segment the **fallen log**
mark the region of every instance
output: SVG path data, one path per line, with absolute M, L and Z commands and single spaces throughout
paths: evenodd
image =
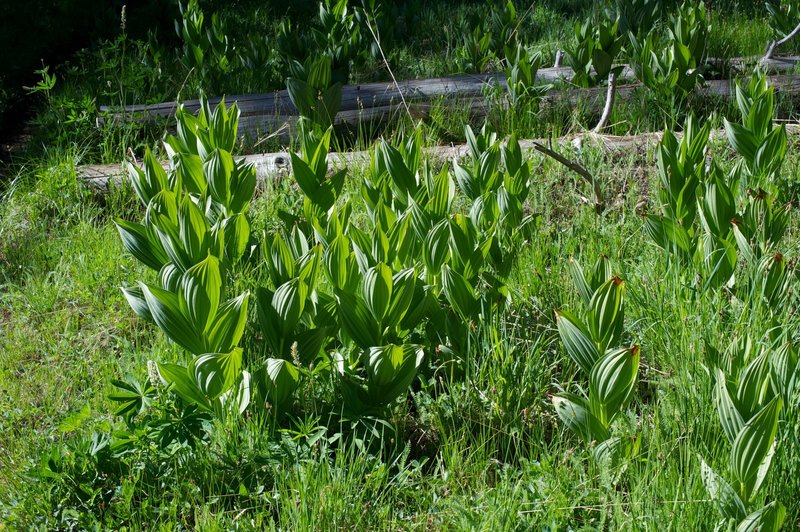
M 380 82 L 343 86 L 341 111 L 346 112 L 383 107 L 396 104 L 402 95 L 408 101 L 430 101 L 436 97 L 452 98 L 481 96 L 488 85 L 505 85 L 505 75 L 501 73 L 487 74 L 467 74 L 420 80 L 408 80 L 397 82 Z M 229 95 L 225 98 L 229 103 L 237 100 L 242 116 L 284 117 L 297 115 L 297 110 L 289 98 L 286 89 L 266 94 L 247 94 Z M 160 104 L 127 106 L 121 109 L 110 106 L 101 106 L 100 110 L 108 115 L 97 118 L 100 123 L 108 119 L 172 117 L 177 109 L 177 102 L 165 102 Z M 772 72 L 792 72 L 800 61 L 800 57 L 795 56 L 765 60 L 757 57 L 734 58 L 730 60 L 708 59 L 709 66 L 729 65 L 739 66 L 760 64 L 762 69 Z M 539 68 L 537 75 L 537 81 L 549 82 L 568 79 L 572 72 L 570 67 Z M 618 81 L 635 79 L 633 71 L 629 66 L 625 66 L 618 76 Z M 187 110 L 193 113 L 199 111 L 200 100 L 185 100 L 183 104 Z M 208 99 L 212 106 L 216 105 L 222 98 L 214 97 Z

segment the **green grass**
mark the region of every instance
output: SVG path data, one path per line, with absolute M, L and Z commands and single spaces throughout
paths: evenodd
M 156 327 L 135 317 L 119 288 L 156 277 L 123 250 L 113 219 L 138 219 L 144 214 L 127 186 L 99 196 L 79 181 L 76 165 L 96 161 L 112 162 L 157 146 L 164 126 L 93 126 L 92 103 L 145 103 L 195 93 L 203 83 L 183 72 L 173 56 L 154 67 L 141 45 L 120 40 L 83 54 L 59 70 L 60 82 L 52 93 L 43 94 L 29 153 L 11 163 L 0 189 L 0 529 L 409 530 L 711 530 L 719 518 L 701 480 L 699 454 L 717 471 L 727 474 L 730 451 L 713 401 L 714 380 L 707 362 L 708 345 L 724 349 L 732 339 L 748 334 L 761 343 L 778 323 L 796 340 L 799 316 L 792 310 L 773 319 L 758 305 L 743 304 L 728 291 L 698 293 L 693 277 L 674 268 L 646 235 L 641 210 L 656 211 L 658 181 L 652 145 L 610 152 L 586 142 L 579 151 L 564 143 L 559 149 L 582 164 L 600 181 L 609 208 L 599 216 L 579 199 L 592 194 L 585 182 L 553 161 L 533 152 L 533 185 L 525 210 L 541 215 L 532 239 L 519 248 L 509 282 L 512 303 L 505 314 L 474 324 L 463 375 L 454 375 L 444 366 L 427 368 L 406 398 L 393 404 L 386 419 L 345 420 L 326 410 L 337 390 L 325 377 L 308 378 L 298 394 L 296 417 L 265 421 L 254 416 L 210 422 L 200 443 L 166 449 L 143 444 L 119 460 L 94 452 L 111 431 L 125 427 L 108 395 L 116 378 L 147 379 L 147 361 L 180 361 L 182 354 Z M 590 265 L 602 253 L 627 284 L 624 343 L 641 345 L 642 363 L 632 402 L 614 422 L 614 433 L 638 437 L 638 451 L 618 468 L 601 464 L 556 415 L 550 397 L 562 389 L 576 390 L 585 380 L 560 341 L 553 311 L 581 307 L 567 267 L 570 256 Z M 454 51 L 467 20 L 485 13 L 482 3 L 425 2 L 424 9 L 405 15 L 406 39 L 394 45 L 390 55 L 398 78 L 453 74 Z M 757 502 L 781 501 L 788 508 L 784 530 L 800 528 L 800 420 L 795 396 L 783 409 L 775 458 Z M 550 105 L 539 113 L 493 108 L 488 119 L 502 134 L 548 138 L 587 130 L 597 121 L 597 112 L 580 103 Z M 549 59 L 572 32 L 573 22 L 591 15 L 586 1 L 538 2 L 520 11 L 524 36 Z M 760 54 L 770 33 L 764 15 L 739 7 L 730 11 L 713 10 L 709 55 Z M 684 116 L 642 95 L 616 105 L 609 132 L 623 135 L 682 124 Z M 253 234 L 258 241 L 279 225 L 278 212 L 302 210 L 303 197 L 292 178 L 269 184 L 250 209 Z M 427 146 L 463 141 L 464 123 L 482 124 L 470 111 L 435 101 L 421 123 Z M 378 136 L 393 138 L 416 125 L 401 114 L 381 123 L 338 134 L 334 149 L 367 149 Z M 222 17 L 268 40 L 275 35 L 274 16 L 245 2 L 223 10 Z M 691 99 L 683 112 L 694 111 L 717 126 L 737 113 L 729 103 Z M 261 361 L 265 349 L 252 304 L 244 341 L 246 366 Z M 353 223 L 360 224 L 368 217 L 358 193 L 364 168 L 349 167 L 344 195 L 354 199 Z M 234 294 L 269 284 L 265 269 L 255 263 L 232 279 Z M 259 89 L 264 80 L 239 70 L 215 88 L 232 93 Z M 795 212 L 782 251 L 794 266 L 800 245 Z M 798 142 L 792 138 L 783 171 L 791 183 L 798 182 Z M 716 162 L 729 172 L 734 157 L 723 138 L 709 148 Z M 374 62 L 353 73 L 353 80 L 387 79 Z M 794 118 L 795 101 L 778 99 L 779 116 Z M 177 410 L 166 392 L 154 400 L 163 411 Z M 58 474 L 40 476 L 46 463 L 57 464 Z M 797 302 L 797 280 L 794 272 L 789 302 Z
M 609 154 L 588 145 L 578 157 L 603 183 L 611 208 L 600 217 L 576 198 L 585 186 L 553 162 L 534 156 L 536 174 L 529 207 L 543 216 L 533 241 L 520 250 L 510 286 L 515 303 L 495 334 L 485 325 L 476 330 L 466 380 L 450 380 L 444 373 L 394 409 L 390 420 L 398 431 L 380 447 L 352 440 L 327 441 L 339 431 L 329 426 L 321 440 L 308 444 L 321 420 L 313 416 L 285 424 L 277 433 L 253 420 L 217 426 L 209 443 L 171 461 L 145 454 L 137 458 L 142 469 L 89 482 L 102 488 L 89 502 L 76 497 L 69 481 L 56 483 L 29 478 L 30 468 L 52 447 L 74 442 L 116 424 L 107 395 L 110 380 L 131 373 L 143 379 L 147 359 L 169 360 L 174 352 L 157 330 L 135 318 L 117 288 L 148 275 L 123 250 L 111 220 L 114 216 L 137 217 L 129 192 L 121 191 L 108 200 L 96 199 L 78 184 L 71 153 L 55 153 L 21 174 L 2 202 L 0 362 L 2 475 L 0 479 L 0 515 L 10 528 L 66 526 L 115 528 L 290 529 L 585 529 L 710 529 L 718 517 L 701 483 L 697 453 L 723 471 L 728 455 L 712 400 L 713 382 L 703 364 L 704 338 L 725 346 L 729 336 L 751 331 L 758 339 L 768 324 L 755 315 L 739 316 L 722 295 L 695 297 L 642 232 L 642 220 L 633 210 L 642 195 L 657 188 L 650 150 Z M 627 341 L 642 344 L 643 366 L 635 400 L 618 424 L 618 430 L 639 434 L 640 450 L 622 469 L 610 470 L 593 462 L 582 443 L 562 426 L 553 411 L 548 396 L 579 377 L 558 341 L 552 309 L 579 305 L 565 266 L 570 255 L 589 263 L 600 253 L 606 253 L 629 287 Z M 764 498 L 781 500 L 788 508 L 787 530 L 800 523 L 797 441 L 790 436 L 799 422 L 796 409 L 788 409 Z M 276 208 L 297 203 L 297 193 L 285 182 L 257 199 L 253 214 L 255 228 L 272 226 Z M 254 288 L 265 282 L 255 269 L 238 283 Z M 791 172 L 798 160 L 794 151 L 785 168 Z M 793 230 L 788 248 L 797 251 L 797 233 Z

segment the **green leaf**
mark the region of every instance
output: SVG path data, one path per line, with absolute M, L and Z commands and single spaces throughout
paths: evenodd
M 624 317 L 624 282 L 618 277 L 613 277 L 605 282 L 593 295 L 590 302 L 589 325 L 589 330 L 598 346 L 598 351 L 602 352 L 619 342 L 622 332 Z
M 367 270 L 363 280 L 363 293 L 368 307 L 377 322 L 382 322 L 388 312 L 392 296 L 393 288 L 392 271 L 385 263 L 378 263 L 377 265 Z
M 139 285 L 131 287 L 123 287 L 121 289 L 126 299 L 131 307 L 138 316 L 144 320 L 152 322 L 153 319 L 141 288 Z
M 147 229 L 144 225 L 119 219 L 116 219 L 115 223 L 124 246 L 135 258 L 147 266 L 155 270 L 159 270 L 169 260 L 159 241 L 152 239 Z
M 128 377 L 126 381 L 112 380 L 111 383 L 116 389 L 113 393 L 108 396 L 110 400 L 120 404 L 113 414 L 117 416 L 130 417 L 134 417 L 143 411 L 150 402 L 151 397 L 155 392 L 155 388 L 149 384 L 144 386 L 132 377 Z
M 779 397 L 775 397 L 751 419 L 744 426 L 735 439 L 731 455 L 732 469 L 736 478 L 742 485 L 740 492 L 747 501 L 751 499 L 763 481 L 768 469 L 773 452 L 772 448 L 775 438 L 782 401 Z
M 393 291 L 386 319 L 386 325 L 390 327 L 397 327 L 406 315 L 414 298 L 417 278 L 415 269 L 411 268 L 394 274 L 392 281 L 393 287 Z
M 222 221 L 222 226 L 224 233 L 225 249 L 225 253 L 227 257 L 231 262 L 235 262 L 242 257 L 247 250 L 250 240 L 250 225 L 247 217 L 243 214 L 236 214 Z
M 180 180 L 189 192 L 203 196 L 206 192 L 208 185 L 203 170 L 203 162 L 199 155 L 182 152 L 176 152 L 173 157 L 174 168 Z
M 736 532 L 778 532 L 780 529 L 786 517 L 786 508 L 779 502 L 773 501 L 760 509 L 750 514 L 742 521 L 738 525 Z
M 448 301 L 463 320 L 468 321 L 472 319 L 478 307 L 478 301 L 473 288 L 462 275 L 454 271 L 449 266 L 443 265 L 441 272 L 442 289 Z
M 582 268 L 578 261 L 572 257 L 570 257 L 568 265 L 571 276 L 576 289 L 586 305 L 590 304 L 594 292 L 590 287 L 587 281 Z
M 724 519 L 733 519 L 739 522 L 746 516 L 746 509 L 741 499 L 734 488 L 722 477 L 716 474 L 706 463 L 698 454 L 701 466 L 701 477 L 711 499 Z
M 204 259 L 209 249 L 209 226 L 205 216 L 196 204 L 192 201 L 191 197 L 187 195 L 180 202 L 178 218 L 179 237 L 184 251 L 193 265 Z
M 202 334 L 207 330 L 215 318 L 219 305 L 219 301 L 222 289 L 222 280 L 218 259 L 210 254 L 206 259 L 198 263 L 183 274 L 180 283 L 179 302 L 181 313 L 190 319 L 195 331 Z
M 279 410 L 283 407 L 297 387 L 299 380 L 299 373 L 296 367 L 290 362 L 286 360 L 273 358 L 269 358 L 266 362 L 264 369 L 258 373 L 259 383 L 264 389 L 266 398 L 274 408 Z
M 734 442 L 745 423 L 729 392 L 726 377 L 722 370 L 716 369 L 716 393 L 714 399 L 723 429 L 730 443 Z
M 341 322 L 343 331 L 362 349 L 369 349 L 370 347 L 380 343 L 380 333 L 378 324 L 371 315 L 367 307 L 361 299 L 349 293 L 336 290 L 337 309 Z
M 235 348 L 231 352 L 225 353 L 205 354 L 193 359 L 189 366 L 188 371 L 193 375 L 195 382 L 205 397 L 212 401 L 216 399 L 229 390 L 241 375 L 242 348 Z
M 210 412 L 212 411 L 211 404 L 198 387 L 193 378 L 184 367 L 173 364 L 162 364 L 157 364 L 159 373 L 162 379 L 170 385 L 172 390 L 180 396 L 184 400 L 191 404 L 195 404 L 202 409 Z
M 272 299 L 272 305 L 275 310 L 278 317 L 280 317 L 282 324 L 281 332 L 285 336 L 289 335 L 296 325 L 302 315 L 308 293 L 308 288 L 306 284 L 299 279 L 295 278 L 283 284 L 276 289 Z
M 244 331 L 247 315 L 247 306 L 249 298 L 249 293 L 245 292 L 238 297 L 230 300 L 220 306 L 215 320 L 207 334 L 208 351 L 213 352 L 229 352 L 238 344 Z
M 563 392 L 552 397 L 552 401 L 557 414 L 567 427 L 583 439 L 585 443 L 600 442 L 607 440 L 610 436 L 608 431 L 604 425 L 591 413 L 584 399 L 574 394 Z
M 232 156 L 228 151 L 220 149 L 215 149 L 206 160 L 203 167 L 211 195 L 215 200 L 224 205 L 229 205 L 231 197 L 231 178 L 234 168 L 234 162 Z
M 200 335 L 195 331 L 189 318 L 182 313 L 177 295 L 153 286 L 139 282 L 139 285 L 143 293 L 149 309 L 154 321 L 169 338 L 193 354 L 201 354 L 206 352 L 205 345 Z
M 629 348 L 620 348 L 607 353 L 597 361 L 590 376 L 590 407 L 592 412 L 605 426 L 609 426 L 613 418 L 630 397 L 632 393 L 638 371 L 640 356 L 639 346 L 633 346 Z
M 423 246 L 424 251 L 423 258 L 426 267 L 429 273 L 434 274 L 438 274 L 447 260 L 450 254 L 450 248 L 449 244 L 450 236 L 449 221 L 444 219 L 431 229 L 425 238 Z
M 758 146 L 755 139 L 750 131 L 740 124 L 730 122 L 726 119 L 723 120 L 729 142 L 736 152 L 742 156 L 747 161 L 752 163 L 755 159 L 756 153 Z
M 564 310 L 556 310 L 556 317 L 557 327 L 562 341 L 569 356 L 582 370 L 586 376 L 591 375 L 594 366 L 600 355 L 596 345 L 591 339 L 589 334 L 585 327 L 576 317 Z
M 370 348 L 366 367 L 369 378 L 368 391 L 370 398 L 374 404 L 379 405 L 389 404 L 407 391 L 415 376 L 418 368 L 424 359 L 424 353 L 421 346 L 409 344 L 401 346 L 391 344 L 389 345 Z
M 345 235 L 340 234 L 331 242 L 326 251 L 324 256 L 325 270 L 332 285 L 335 289 L 343 290 L 348 287 L 350 275 L 350 261 L 351 255 L 349 239 Z
M 770 386 L 769 373 L 769 361 L 768 352 L 765 351 L 760 354 L 751 360 L 740 374 L 737 392 L 737 404 L 744 419 L 749 419 L 758 410 L 764 405 L 769 398 L 767 394 L 772 391 Z

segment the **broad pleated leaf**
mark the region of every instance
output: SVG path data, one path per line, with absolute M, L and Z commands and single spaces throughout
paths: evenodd
M 379 263 L 366 271 L 363 281 L 363 294 L 368 307 L 377 321 L 382 322 L 388 311 L 392 296 L 393 288 L 392 271 L 385 263 Z
M 590 376 L 590 407 L 593 413 L 604 425 L 608 426 L 615 415 L 629 398 L 636 380 L 640 358 L 640 353 L 638 345 L 628 348 L 623 348 L 608 352 L 597 361 Z
M 215 320 L 207 334 L 208 338 L 208 351 L 217 352 L 227 352 L 232 350 L 239 342 L 243 333 L 246 322 L 247 314 L 247 306 L 250 294 L 246 292 L 236 298 L 228 301 L 220 306 Z
M 556 412 L 559 417 L 567 426 L 571 430 L 579 436 L 588 444 L 592 442 L 601 442 L 609 439 L 609 432 L 603 425 L 589 410 L 584 399 L 574 394 L 565 392 L 555 395 L 552 399 Z
M 779 502 L 773 501 L 760 509 L 748 515 L 737 527 L 736 532 L 778 532 L 780 529 L 786 517 L 786 508 Z
M 724 519 L 733 519 L 739 522 L 746 516 L 746 509 L 744 504 L 734 488 L 722 477 L 712 470 L 705 462 L 702 457 L 698 456 L 701 466 L 701 474 L 703 482 L 709 494 L 711 499 Z
M 198 387 L 193 378 L 188 372 L 186 368 L 173 364 L 163 364 L 159 363 L 157 368 L 162 379 L 170 385 L 172 390 L 176 393 L 184 400 L 191 404 L 195 404 L 202 409 L 210 412 L 212 409 L 209 401 Z
M 159 241 L 154 241 L 144 225 L 119 219 L 116 219 L 115 223 L 124 246 L 135 258 L 152 269 L 158 270 L 169 260 L 163 249 Z
M 177 295 L 153 286 L 139 282 L 153 320 L 170 339 L 194 354 L 202 354 L 207 352 L 202 337 L 195 331 L 189 318 L 182 313 Z
M 441 275 L 442 289 L 448 301 L 461 318 L 467 321 L 471 319 L 477 309 L 478 301 L 473 288 L 462 275 L 452 270 L 448 265 L 442 266 Z
M 783 404 L 779 397 L 775 397 L 751 419 L 744 426 L 734 442 L 731 454 L 731 465 L 735 476 L 742 485 L 741 492 L 746 500 L 750 499 L 763 481 L 772 455 L 770 451 L 773 445 L 777 429 L 779 413 Z M 762 467 L 762 463 L 767 461 L 767 467 Z
M 222 288 L 222 281 L 218 259 L 210 254 L 206 259 L 198 263 L 183 274 L 180 284 L 179 301 L 182 314 L 190 319 L 195 331 L 201 334 L 205 332 L 216 317 Z
M 147 321 L 153 321 L 153 319 L 148 306 L 141 287 L 137 285 L 132 287 L 125 287 L 121 288 L 124 295 L 130 306 L 139 317 Z
M 580 367 L 586 376 L 590 375 L 596 362 L 600 357 L 597 347 L 591 339 L 589 334 L 585 327 L 576 317 L 564 310 L 556 310 L 556 321 L 560 337 L 570 358 Z
M 723 429 L 730 443 L 732 444 L 743 427 L 745 423 L 743 418 L 729 392 L 725 375 L 720 369 L 716 369 L 716 388 L 714 400 Z
M 196 384 L 203 394 L 211 401 L 216 399 L 231 388 L 241 374 L 242 352 L 241 348 L 236 348 L 228 353 L 205 354 L 193 359 L 189 366 L 188 370 L 193 376 Z

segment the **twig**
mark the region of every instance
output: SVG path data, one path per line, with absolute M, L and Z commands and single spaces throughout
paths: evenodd
M 367 26 L 374 39 L 383 60 L 385 66 L 394 84 L 397 89 L 404 107 L 405 107 L 407 113 L 413 122 L 414 118 L 411 112 L 410 108 L 405 99 L 402 91 L 392 71 L 388 61 L 385 55 L 379 39 L 372 27 L 369 14 L 365 10 Z
M 767 51 L 761 61 L 763 62 L 771 59 L 775 49 L 779 46 L 784 44 L 796 36 L 800 31 L 800 23 L 787 36 L 782 39 L 778 41 L 772 41 Z
M 608 88 L 605 106 L 603 112 L 599 121 L 592 131 L 594 133 L 600 133 L 606 126 L 610 118 L 614 103 L 616 90 L 617 76 L 615 72 L 610 72 L 608 80 Z
M 534 149 L 555 160 L 573 171 L 585 179 L 593 187 L 595 199 L 594 205 L 595 211 L 599 214 L 603 212 L 605 208 L 605 204 L 603 194 L 598 182 L 590 172 L 584 167 L 578 163 L 570 160 L 558 153 L 537 142 L 532 142 Z

